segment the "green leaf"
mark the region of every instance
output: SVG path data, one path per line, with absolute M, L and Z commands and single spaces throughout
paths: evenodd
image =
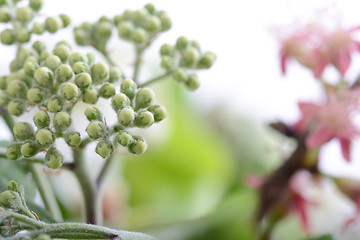
M 31 201 L 27 201 L 28 208 L 32 211 L 36 213 L 40 220 L 41 220 L 47 223 L 55 223 L 57 222 L 51 215 L 47 210 Z
M 302 240 L 333 240 L 332 236 L 330 235 L 323 235 L 323 236 L 312 238 L 308 238 Z

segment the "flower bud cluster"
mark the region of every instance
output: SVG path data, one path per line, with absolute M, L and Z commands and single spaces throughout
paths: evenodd
M 175 45 L 163 44 L 160 49 L 161 61 L 161 67 L 165 69 L 169 73 L 171 73 L 173 78 L 178 82 L 185 86 L 188 90 L 193 91 L 197 89 L 200 85 L 197 75 L 188 73 L 188 70 L 192 70 L 207 69 L 211 68 L 216 60 L 216 55 L 211 52 L 202 52 L 199 43 L 196 41 L 189 41 L 186 37 L 182 36 L 177 39 L 177 40 Z
M 33 21 L 37 14 L 41 9 L 43 4 L 43 0 L 30 0 L 28 6 L 18 6 L 16 5 L 18 1 L 12 1 L 15 3 L 13 4 L 7 1 L 0 5 L 0 23 L 12 23 L 13 28 L 8 28 L 4 30 L 0 33 L 0 40 L 2 44 L 7 45 L 11 45 L 16 43 L 21 44 L 29 42 L 32 34 L 42 34 L 46 31 L 53 33 L 57 32 L 59 29 L 67 27 L 71 21 L 68 16 L 63 14 L 57 17 L 47 17 L 44 23 L 36 22 Z

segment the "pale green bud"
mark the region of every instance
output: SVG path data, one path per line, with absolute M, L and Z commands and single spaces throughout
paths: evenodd
M 186 69 L 180 68 L 176 70 L 173 74 L 174 79 L 179 82 L 186 82 L 188 80 L 188 76 L 185 70 Z
M 5 7 L 0 7 L 0 22 L 5 23 L 9 22 L 11 19 L 12 18 L 11 15 L 9 8 Z
M 128 21 L 124 21 L 117 25 L 118 32 L 120 37 L 122 38 L 129 39 L 131 36 L 134 29 L 134 27 L 132 23 Z
M 23 209 L 22 200 L 20 196 L 19 193 L 10 190 L 6 190 L 0 194 L 0 206 L 11 209 L 16 210 Z
M 32 28 L 32 32 L 35 34 L 36 34 L 40 35 L 44 33 L 45 29 L 45 24 L 41 23 L 37 23 L 39 22 L 35 23 L 34 24 Z
M 121 15 L 115 15 L 113 21 L 115 26 L 118 26 L 119 23 L 124 20 L 123 16 Z
M 131 100 L 135 95 L 135 93 L 137 89 L 137 86 L 135 82 L 131 79 L 127 78 L 128 79 L 124 79 L 121 83 L 121 86 L 120 91 L 130 98 Z
M 86 72 L 86 73 L 89 72 L 89 69 L 87 64 L 83 62 L 76 62 L 73 66 L 73 70 L 75 74 L 83 73 Z
M 134 142 L 130 144 L 128 148 L 129 152 L 136 155 L 140 155 L 144 153 L 146 151 L 147 147 L 147 145 L 144 139 L 137 137 Z
M 79 93 L 79 89 L 77 85 L 73 83 L 67 82 L 60 84 L 60 92 L 61 96 L 67 100 L 72 100 L 77 97 Z
M 19 116 L 23 114 L 25 110 L 25 104 L 23 100 L 16 99 L 11 101 L 10 101 L 7 106 L 9 113 L 15 116 Z
M 49 127 L 50 122 L 50 118 L 47 112 L 45 111 L 39 111 L 34 115 L 33 120 L 34 124 L 40 129 Z
M 168 56 L 173 55 L 174 49 L 174 47 L 169 44 L 163 44 L 160 49 L 160 55 L 163 56 L 167 55 Z
M 81 73 L 77 75 L 76 74 L 75 80 L 75 84 L 81 89 L 85 89 L 89 87 L 92 83 L 92 79 L 90 75 L 87 73 Z
M 27 87 L 25 83 L 19 80 L 12 80 L 7 86 L 7 90 L 9 94 L 13 97 L 18 98 L 25 98 L 27 93 Z
M 30 88 L 27 92 L 27 98 L 31 103 L 38 104 L 42 102 L 44 98 L 44 93 L 40 88 L 36 87 L 32 88 Z
M 4 91 L 2 92 L 0 92 L 0 105 L 6 107 L 9 103 L 11 100 L 11 98 L 8 92 Z
M 161 25 L 161 29 L 162 31 L 166 31 L 170 29 L 172 25 L 172 22 L 170 18 L 166 15 L 161 15 L 160 17 Z
M 95 55 L 92 53 L 88 53 L 86 54 L 88 61 L 87 60 L 88 66 L 94 64 L 95 60 Z
M 10 160 L 16 160 L 21 157 L 21 144 L 16 143 L 12 143 L 14 144 L 9 145 L 6 151 L 6 157 Z
M 1 44 L 2 42 L 5 45 L 12 45 L 15 41 L 15 35 L 14 31 L 10 29 L 5 29 L 7 30 L 2 31 L 0 35 Z
M 68 15 L 63 14 L 59 15 L 59 16 L 62 21 L 63 27 L 65 28 L 71 24 L 71 19 Z
M 86 129 L 86 131 L 89 137 L 90 138 L 95 140 L 100 138 L 104 136 L 105 134 L 105 128 L 104 124 L 100 121 L 95 120 L 90 122 Z
M 190 47 L 186 49 L 185 49 L 182 54 L 182 62 L 185 66 L 190 67 L 192 66 L 198 61 L 199 57 L 199 52 L 196 48 Z
M 125 107 L 119 111 L 117 115 L 118 121 L 121 125 L 126 127 L 129 126 L 133 123 L 135 119 L 135 115 L 136 115 L 134 111 L 131 107 Z
M 186 86 L 188 90 L 193 91 L 194 91 L 199 88 L 200 84 L 200 82 L 197 76 L 195 75 L 189 75 L 189 76 L 188 80 L 185 83 Z
M 182 50 L 186 49 L 189 43 L 188 39 L 184 36 L 182 36 L 178 38 L 176 43 L 176 47 L 180 50 Z
M 56 46 L 54 50 L 54 54 L 60 58 L 63 63 L 65 63 L 70 55 L 71 51 L 71 50 L 68 46 L 64 44 L 59 44 L 61 45 Z
M 112 32 L 112 28 L 110 23 L 106 21 L 102 21 L 97 24 L 97 26 L 96 31 L 99 37 L 104 38 L 108 38 L 110 37 Z
M 85 109 L 84 113 L 86 117 L 89 121 L 96 120 L 100 120 L 102 119 L 102 115 L 99 109 L 95 107 L 91 106 Z
M 8 75 L 6 81 L 8 85 L 11 81 L 12 81 L 17 79 L 17 73 L 12 73 Z
M 56 17 L 48 17 L 45 22 L 45 27 L 48 32 L 53 33 L 57 32 L 59 29 L 63 27 L 63 23 L 61 19 L 62 18 Z
M 79 28 L 75 28 L 74 30 L 74 34 L 75 40 L 78 45 L 83 46 L 89 45 L 91 39 L 90 39 L 91 37 L 88 31 Z
M 36 239 L 37 240 L 51 240 L 51 237 L 50 236 L 45 234 L 43 234 L 39 235 Z
M 92 65 L 90 70 L 92 78 L 93 84 L 97 85 L 100 84 L 105 81 L 109 78 L 109 67 L 107 64 L 99 62 L 100 63 L 97 63 Z
M 154 14 L 155 12 L 155 6 L 151 3 L 149 3 L 145 5 L 144 8 L 148 10 L 147 11 L 151 14 Z
M 0 89 L 5 90 L 7 87 L 7 81 L 6 80 L 7 78 L 3 76 L 4 77 L 0 77 Z
M 17 42 L 21 43 L 25 43 L 30 41 L 30 37 L 31 37 L 30 33 L 27 29 L 23 28 L 19 29 L 18 30 L 16 33 L 16 38 Z
M 154 115 L 154 120 L 155 122 L 159 122 L 165 119 L 166 117 L 166 110 L 163 106 L 157 105 L 153 105 L 149 107 L 148 110 L 150 112 Z
M 54 119 L 54 126 L 56 130 L 61 132 L 64 131 L 70 127 L 71 123 L 71 119 L 70 115 L 66 112 L 59 112 L 55 114 Z
M 52 56 L 47 57 L 43 65 L 44 66 L 48 68 L 54 72 L 55 72 L 55 71 L 62 63 L 61 59 L 57 56 L 56 55 L 52 55 Z
M 200 45 L 198 41 L 192 40 L 191 42 L 190 40 L 190 45 L 195 48 L 199 51 L 200 51 Z
M 65 40 L 63 40 L 59 41 L 57 44 L 56 42 L 55 48 L 61 45 L 64 45 L 67 46 L 70 50 L 72 47 L 69 42 Z
M 12 61 L 11 60 L 9 67 L 11 73 L 12 71 L 12 73 L 17 71 L 21 69 L 22 67 L 22 63 L 16 59 Z
M 26 84 L 27 87 L 31 87 L 33 84 L 33 78 L 27 75 L 24 69 L 20 69 L 22 70 L 19 70 L 16 74 L 17 79 L 21 81 Z M 24 98 L 26 95 L 25 93 Z
M 30 48 L 24 48 L 19 51 L 19 54 L 17 58 L 19 62 L 23 64 L 24 63 L 25 63 L 28 58 L 31 57 L 36 57 L 37 55 L 34 49 Z
M 128 132 L 127 131 L 123 131 L 118 134 L 117 139 L 116 139 L 119 144 L 125 147 L 129 145 L 135 141 L 135 140 L 132 135 Z
M 132 20 L 135 24 L 140 25 L 144 22 L 148 14 L 148 13 L 146 9 L 139 9 L 141 10 L 137 10 L 133 12 L 131 16 Z
M 19 193 L 20 196 L 24 196 L 24 194 L 25 194 L 23 185 L 22 185 L 17 182 L 18 181 L 13 180 L 9 181 L 6 185 L 7 190 L 13 191 Z
M 105 83 L 100 89 L 99 92 L 100 96 L 106 99 L 107 99 L 115 95 L 115 86 L 113 84 L 109 83 Z
M 42 7 L 43 3 L 43 0 L 30 0 L 29 5 L 32 9 L 38 12 Z
M 27 75 L 31 77 L 33 77 L 35 72 L 39 67 L 39 64 L 36 62 L 31 61 L 27 61 L 24 66 L 24 70 Z
M 47 50 L 43 50 L 40 54 L 41 61 L 45 61 L 49 56 L 52 56 L 52 53 L 51 52 Z
M 167 56 L 162 56 L 161 61 L 161 67 L 162 67 L 167 70 L 171 70 L 173 65 L 173 59 L 171 57 Z
M 119 94 L 114 95 L 111 101 L 112 106 L 115 111 L 117 112 L 119 110 L 124 108 L 125 107 L 130 105 L 130 99 L 124 94 L 121 93 Z
M 150 32 L 155 32 L 160 30 L 161 26 L 161 22 L 158 17 L 154 16 L 151 16 L 147 18 L 145 24 L 145 29 Z
M 115 66 L 111 66 L 110 69 L 110 73 L 109 77 L 108 82 L 112 83 L 115 82 L 121 78 L 122 74 L 122 73 L 121 69 Z
M 123 15 L 123 18 L 127 20 L 131 20 L 132 18 L 133 11 L 132 13 L 132 11 L 127 9 L 127 10 L 124 11 L 122 17 Z
M 85 103 L 94 104 L 98 101 L 99 95 L 98 90 L 94 87 L 90 87 L 86 89 L 83 93 L 82 99 Z
M 55 138 L 53 132 L 46 128 L 45 128 L 38 130 L 35 137 L 36 138 L 36 142 L 42 147 L 47 147 L 51 145 L 55 140 Z
M 153 91 L 149 88 L 140 88 L 136 94 L 135 101 L 135 105 L 137 109 L 146 108 L 150 106 L 153 101 L 153 100 L 155 97 L 155 95 Z
M 69 81 L 73 78 L 74 74 L 72 68 L 69 66 L 71 65 L 63 64 L 59 66 L 55 72 L 55 76 L 57 81 L 62 83 L 65 82 Z
M 33 137 L 33 133 L 34 131 L 32 127 L 29 123 L 25 122 L 18 122 L 14 125 L 13 130 L 13 132 L 16 138 L 21 141 L 27 140 Z
M 29 22 L 33 19 L 34 16 L 33 11 L 31 8 L 27 7 L 16 8 L 16 19 L 19 21 L 24 23 Z
M 100 141 L 97 145 L 95 150 L 97 154 L 98 154 L 103 158 L 105 158 L 109 156 L 113 153 L 114 149 L 113 144 L 111 142 L 104 140 L 105 141 Z
M 54 76 L 53 72 L 49 69 L 45 67 L 40 67 L 42 68 L 37 69 L 34 74 L 34 78 L 35 80 L 40 86 L 47 87 L 51 86 L 53 84 L 53 80 Z
M 63 107 L 63 103 L 61 99 L 57 96 L 53 96 L 48 100 L 47 107 L 51 113 L 52 112 L 55 113 L 61 111 Z
M 80 145 L 81 143 L 81 137 L 79 132 L 70 132 L 66 134 L 64 138 L 66 143 L 71 147 L 76 147 Z
M 38 145 L 35 143 L 31 141 L 25 141 L 21 146 L 21 153 L 24 157 L 29 158 L 34 156 L 38 153 L 40 149 Z
M 154 122 L 154 116 L 151 112 L 144 110 L 139 112 L 135 119 L 135 122 L 136 126 L 143 128 L 150 127 Z
M 133 33 L 132 35 L 132 39 L 134 43 L 139 44 L 141 44 L 145 42 L 146 38 L 147 35 L 145 30 L 141 28 L 136 28 Z
M 205 54 L 201 56 L 198 62 L 198 68 L 204 69 L 208 69 L 213 65 L 216 60 L 216 55 L 214 53 L 210 52 L 206 52 Z
M 52 169 L 56 169 L 60 168 L 63 164 L 64 161 L 63 158 L 62 154 L 57 150 L 54 148 L 50 148 L 52 149 L 49 149 L 45 156 L 45 162 L 46 166 Z

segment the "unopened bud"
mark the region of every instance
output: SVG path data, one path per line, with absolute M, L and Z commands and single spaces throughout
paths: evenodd
M 97 145 L 95 150 L 97 154 L 98 154 L 103 158 L 105 158 L 109 156 L 113 153 L 114 149 L 113 144 L 111 142 L 104 140 L 105 141 L 100 141 Z
M 49 149 L 45 156 L 45 162 L 47 166 L 48 167 L 52 169 L 56 169 L 60 168 L 63 164 L 63 157 L 61 153 L 57 150 L 54 148 L 50 148 L 52 149 Z
M 40 128 L 44 128 L 49 127 L 50 122 L 50 118 L 47 112 L 45 111 L 39 111 L 34 115 L 33 120 L 34 124 L 40 129 Z

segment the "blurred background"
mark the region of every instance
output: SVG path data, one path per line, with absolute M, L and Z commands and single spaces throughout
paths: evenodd
M 321 98 L 320 84 L 313 80 L 312 73 L 295 63 L 291 65 L 286 76 L 281 76 L 279 60 L 279 44 L 276 38 L 278 29 L 321 19 L 331 24 L 340 24 L 346 28 L 360 25 L 357 2 L 351 1 L 308 0 L 238 1 L 227 0 L 219 1 L 177 1 L 153 0 L 156 8 L 165 10 L 173 21 L 172 29 L 159 37 L 152 47 L 146 52 L 140 78 L 144 81 L 161 73 L 159 49 L 163 43 L 175 43 L 177 37 L 183 35 L 200 42 L 202 49 L 217 53 L 217 61 L 210 71 L 199 72 L 201 87 L 194 93 L 187 92 L 170 79 L 153 86 L 159 103 L 163 104 L 168 110 L 168 118 L 160 124 L 143 132 L 150 148 L 142 157 L 134 157 L 121 153 L 107 181 L 108 186 L 104 191 L 104 218 L 109 226 L 130 230 L 146 232 L 165 240 L 226 240 L 253 239 L 256 233 L 253 218 L 257 202 L 256 191 L 246 185 L 247 176 L 268 174 L 277 167 L 294 148 L 294 143 L 267 127 L 267 123 L 279 120 L 292 124 L 299 118 L 298 100 L 316 100 Z M 85 21 L 93 22 L 103 15 L 111 17 L 128 9 L 139 9 L 150 1 L 138 0 L 134 1 L 116 0 L 89 1 L 83 0 L 63 0 L 59 1 L 46 1 L 42 12 L 51 15 L 66 13 L 73 19 L 73 27 Z M 321 206 L 319 211 L 311 215 L 312 232 L 317 234 L 334 233 L 341 239 L 355 239 L 360 230 L 356 228 L 342 234 L 339 220 L 348 217 L 355 207 L 332 188 L 330 182 L 327 189 L 317 195 L 321 197 L 334 200 Z M 321 151 L 321 170 L 329 175 L 353 177 L 360 180 L 359 142 L 355 143 L 352 163 L 343 162 L 339 146 L 331 141 Z M 51 177 L 56 186 L 58 198 L 67 220 L 80 220 L 82 201 L 78 186 L 68 187 L 74 180 L 71 175 L 64 171 Z M 130 74 L 134 60 L 134 50 L 131 45 L 121 41 L 114 33 L 108 48 L 113 59 L 124 68 L 125 72 Z M 289 217 L 276 228 L 274 240 L 301 239 L 307 235 L 300 227 L 299 220 L 295 215 Z M 51 49 L 58 40 L 67 40 L 75 46 L 71 30 L 64 30 L 55 35 L 45 34 L 41 38 Z M 9 56 L 14 56 L 15 48 L 0 46 L 0 75 L 6 75 L 8 71 Z M 94 145 L 90 145 L 88 156 L 89 169 L 95 176 L 103 160 L 93 154 Z M 360 57 L 356 55 L 347 77 L 352 78 L 357 77 Z M 85 118 L 81 113 L 82 105 L 77 105 L 77 119 L 74 123 L 74 128 L 84 126 Z M 11 138 L 5 127 L 0 121 L 1 138 Z M 324 74 L 331 79 L 334 75 L 334 69 L 328 68 Z M 93 49 L 79 46 L 76 50 L 86 53 Z M 109 105 L 105 100 L 98 103 L 103 109 Z M 108 116 L 107 121 L 115 121 L 115 116 Z M 59 141 L 57 146 L 65 148 L 65 144 Z M 32 118 L 31 112 L 22 118 Z M 38 39 L 33 35 L 32 42 Z

